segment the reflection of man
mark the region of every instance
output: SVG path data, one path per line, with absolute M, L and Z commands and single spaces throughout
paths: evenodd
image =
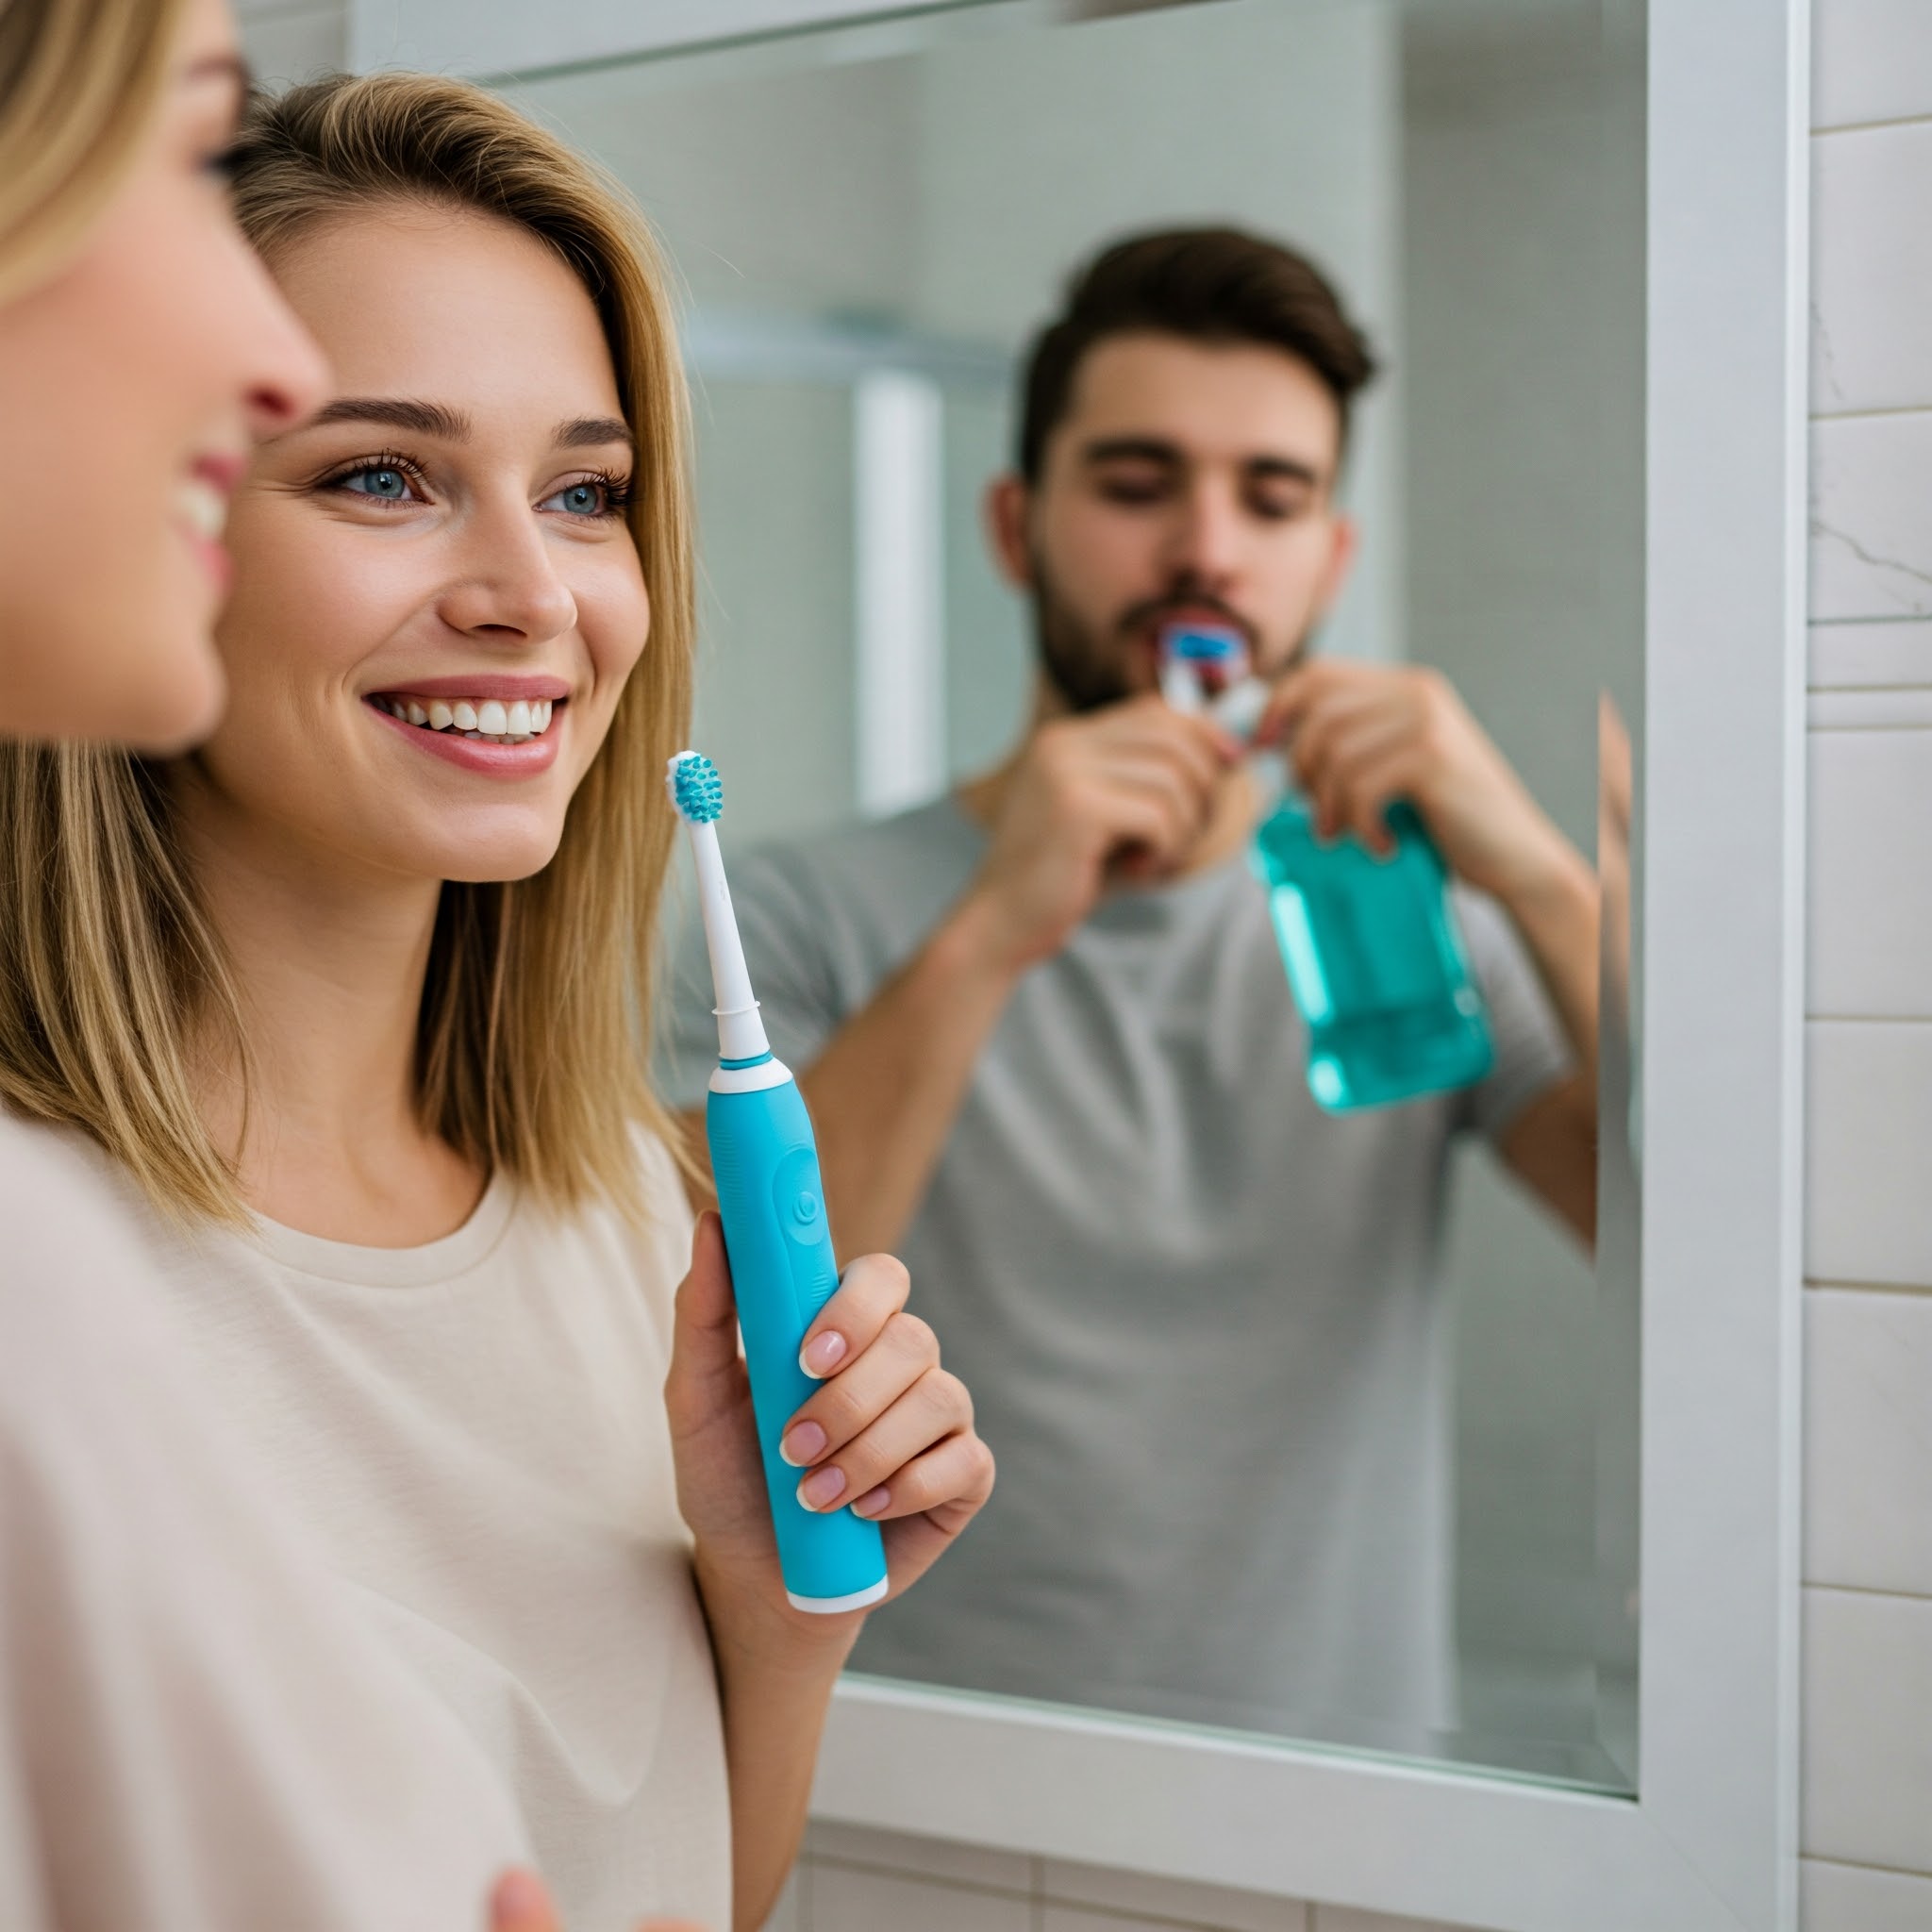
M 873 1671 L 1195 1716 L 1291 1724 L 1331 1714 L 1406 1726 L 1447 1720 L 1448 1347 L 1435 1264 L 1451 1136 L 1473 1130 L 1587 1240 L 1593 1217 L 1593 1076 L 1594 880 L 1440 676 L 1420 670 L 1305 660 L 1309 636 L 1341 585 L 1356 540 L 1333 497 L 1351 397 L 1372 373 L 1369 354 L 1323 279 L 1287 250 L 1231 231 L 1152 235 L 1110 249 L 1083 274 L 1028 366 L 1017 472 L 991 486 L 988 512 L 999 564 L 1035 608 L 1040 664 L 1035 714 L 1008 762 L 934 807 L 766 854 L 736 869 L 740 916 L 775 1049 L 804 1074 L 842 1249 L 896 1248 L 980 1405 L 980 1428 L 1002 1460 L 1001 1491 L 940 1577 L 870 1624 L 854 1661 Z M 1465 888 L 1460 911 L 1496 1035 L 1496 1070 L 1474 1091 L 1346 1118 L 1323 1115 L 1305 1086 L 1306 1039 L 1243 850 L 1257 803 L 1234 744 L 1157 695 L 1156 628 L 1175 616 L 1237 625 L 1275 693 L 1265 734 L 1284 738 L 1326 825 L 1381 838 L 1380 812 L 1396 796 L 1413 799 Z M 673 1085 L 695 1101 L 711 1030 L 700 972 L 682 986 Z

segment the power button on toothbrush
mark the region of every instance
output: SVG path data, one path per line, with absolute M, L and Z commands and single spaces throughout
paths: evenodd
M 791 1210 L 793 1219 L 802 1227 L 808 1228 L 814 1227 L 818 1222 L 822 1211 L 822 1204 L 817 1194 L 808 1189 L 800 1191 L 793 1200 Z

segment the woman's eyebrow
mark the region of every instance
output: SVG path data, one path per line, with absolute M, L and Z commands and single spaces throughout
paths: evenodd
M 323 406 L 301 427 L 316 427 L 341 422 L 376 424 L 457 443 L 470 440 L 471 423 L 463 413 L 438 403 L 404 398 L 339 397 Z
M 581 417 L 560 424 L 556 436 L 558 448 L 581 448 L 621 443 L 635 451 L 635 440 L 627 425 L 622 419 L 611 417 Z

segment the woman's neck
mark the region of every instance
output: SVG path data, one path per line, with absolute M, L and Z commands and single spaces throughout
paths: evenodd
M 473 1210 L 487 1178 L 417 1120 L 414 1089 L 418 1019 L 440 891 L 438 882 L 348 871 L 330 857 L 236 814 L 194 777 L 185 777 L 176 798 L 200 894 L 233 972 L 244 1033 L 242 1057 L 226 1041 L 212 1041 L 200 1098 L 217 1142 L 235 1158 L 243 1198 L 268 1219 L 325 1238 L 382 1248 L 418 1245 L 455 1231 Z

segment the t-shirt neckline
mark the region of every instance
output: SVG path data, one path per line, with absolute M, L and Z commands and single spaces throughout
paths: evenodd
M 407 1288 L 445 1282 L 488 1259 L 513 1218 L 518 1191 L 512 1179 L 500 1169 L 491 1177 L 478 1204 L 463 1224 L 450 1234 L 430 1242 L 405 1248 L 383 1248 L 343 1242 L 303 1232 L 259 1215 L 251 1217 L 257 1243 L 273 1260 L 309 1275 L 359 1286 Z

